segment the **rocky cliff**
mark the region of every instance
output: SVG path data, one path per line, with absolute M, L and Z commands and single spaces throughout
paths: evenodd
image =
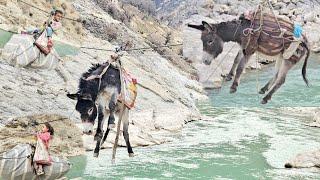
M 83 46 L 110 49 L 128 40 L 134 44 L 134 48 L 155 47 L 153 50 L 143 51 L 136 51 L 124 54 L 122 61 L 126 69 L 138 79 L 138 95 L 136 106 L 130 113 L 130 135 L 133 146 L 158 144 L 167 141 L 164 137 L 168 132 L 180 130 L 187 122 L 201 118 L 196 106 L 197 99 L 204 98 L 202 87 L 197 81 L 193 80 L 195 69 L 189 64 L 185 62 L 181 56 L 181 47 L 163 48 L 157 48 L 154 46 L 182 43 L 182 35 L 174 29 L 161 24 L 155 19 L 146 15 L 133 6 L 115 1 L 100 1 L 82 0 L 70 1 L 58 0 L 53 2 L 56 7 L 64 10 L 69 18 L 79 19 L 79 22 L 64 19 L 62 23 L 64 27 L 53 39 L 66 43 L 64 48 Z M 74 122 L 79 122 L 79 114 L 74 111 L 75 102 L 66 97 L 66 91 L 77 91 L 75 87 L 80 76 L 84 72 L 94 63 L 100 63 L 106 61 L 112 53 L 101 51 L 82 49 L 75 55 L 70 55 L 63 57 L 63 66 L 71 78 L 66 84 L 57 71 L 44 69 L 18 68 L 10 66 L 3 58 L 0 62 L 0 76 L 2 83 L 0 87 L 0 119 L 1 125 L 14 117 L 31 116 L 37 114 L 57 114 L 65 116 Z M 0 0 L 0 28 L 12 31 L 18 31 L 40 25 L 47 18 L 46 14 L 23 3 L 12 0 Z M 53 6 L 44 0 L 34 0 L 28 2 L 49 12 Z M 87 146 L 90 150 L 92 143 Z M 86 142 L 91 140 L 87 136 Z

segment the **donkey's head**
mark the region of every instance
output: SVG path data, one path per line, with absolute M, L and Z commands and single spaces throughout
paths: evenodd
M 223 41 L 219 35 L 217 33 L 217 28 L 215 25 L 211 25 L 204 21 L 202 21 L 202 25 L 194 25 L 188 24 L 188 27 L 194 28 L 202 31 L 201 38 L 201 39 L 203 43 L 203 61 L 206 65 L 210 65 L 212 61 L 212 59 L 216 58 L 218 55 L 222 53 L 223 49 Z
M 88 93 L 79 92 L 75 94 L 67 94 L 68 97 L 72 99 L 77 100 L 76 109 L 80 114 L 81 119 L 83 124 L 83 133 L 86 134 L 92 134 L 93 130 L 93 126 L 96 118 L 97 116 L 97 108 L 92 96 Z

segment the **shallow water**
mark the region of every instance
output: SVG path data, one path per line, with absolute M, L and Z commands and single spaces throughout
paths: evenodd
M 320 129 L 304 126 L 312 119 L 312 115 L 292 114 L 278 107 L 318 106 L 319 100 L 319 71 L 320 65 L 319 58 L 312 56 L 308 71 L 308 76 L 312 85 L 311 88 L 306 88 L 301 77 L 301 64 L 288 75 L 287 83 L 275 94 L 273 99 L 266 107 L 259 104 L 262 96 L 257 95 L 257 73 L 261 82 L 266 82 L 271 76 L 272 67 L 259 72 L 253 72 L 243 77 L 238 93 L 232 95 L 228 94 L 230 83 L 225 83 L 223 88 L 219 91 L 210 91 L 210 100 L 198 104 L 202 113 L 213 118 L 213 120 L 201 121 L 190 123 L 179 133 L 168 137 L 172 142 L 157 146 L 138 148 L 133 148 L 136 154 L 135 158 L 129 158 L 125 148 L 119 148 L 115 165 L 111 165 L 111 149 L 103 151 L 98 159 L 92 157 L 92 152 L 87 153 L 87 156 L 76 157 L 70 160 L 74 163 L 73 169 L 68 173 L 68 178 L 82 177 L 86 179 L 177 179 L 298 179 L 320 179 L 320 171 L 316 169 L 298 169 L 288 170 L 283 168 L 284 164 L 298 153 L 318 149 L 320 145 L 318 138 L 320 134 Z
M 0 48 L 3 48 L 5 44 L 9 41 L 13 34 L 11 33 L 0 29 Z

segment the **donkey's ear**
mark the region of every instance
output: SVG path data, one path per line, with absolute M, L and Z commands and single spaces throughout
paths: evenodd
M 70 99 L 77 100 L 79 93 L 73 94 L 69 94 L 68 92 L 67 97 L 69 97 Z
M 188 24 L 188 27 L 200 30 L 202 31 L 205 30 L 204 26 L 202 25 L 196 25 Z
M 211 25 L 205 21 L 202 21 L 202 25 L 205 27 L 203 28 L 209 32 L 217 33 L 216 32 L 216 27 L 215 27 Z

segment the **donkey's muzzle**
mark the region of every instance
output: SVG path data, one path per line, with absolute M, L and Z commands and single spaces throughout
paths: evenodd
M 90 135 L 92 135 L 93 131 L 93 124 L 88 122 L 84 122 L 82 128 L 83 134 Z
M 206 52 L 203 52 L 203 57 L 202 55 L 203 63 L 206 65 L 210 65 L 212 60 L 213 58 L 214 60 L 214 56 Z

